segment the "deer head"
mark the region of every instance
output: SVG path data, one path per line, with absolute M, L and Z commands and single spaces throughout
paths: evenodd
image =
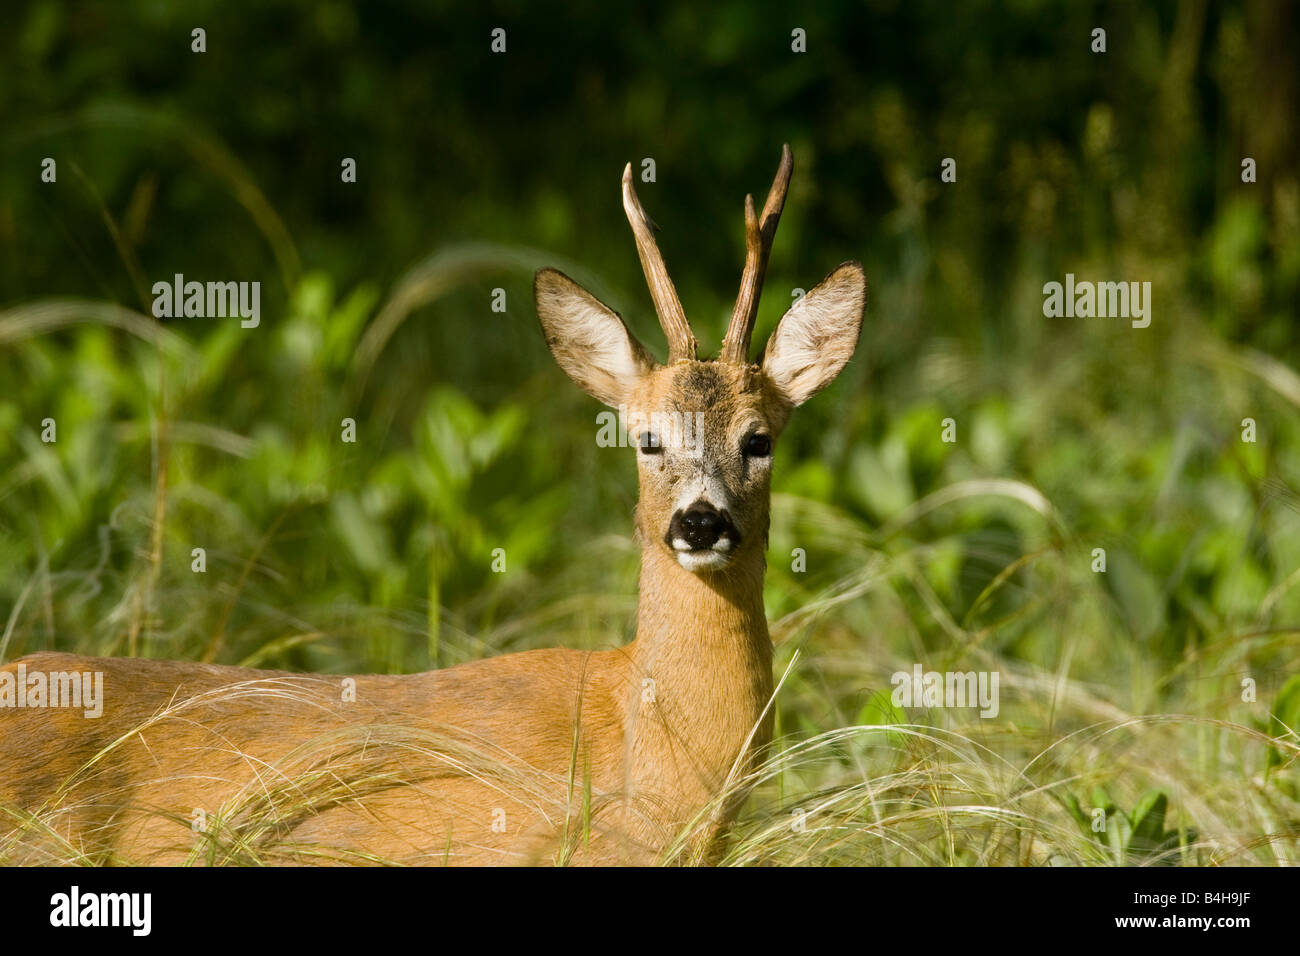
M 535 302 L 546 341 L 559 365 L 579 387 L 609 406 L 618 408 L 638 461 L 640 490 L 636 524 L 644 548 L 666 548 L 684 569 L 704 576 L 753 559 L 761 565 L 767 537 L 771 462 L 775 444 L 792 410 L 831 382 L 850 359 L 858 340 L 866 295 L 865 275 L 858 262 L 842 263 L 786 312 L 756 363 L 749 362 L 750 341 L 769 254 L 790 181 L 793 157 L 787 144 L 760 219 L 750 195 L 745 199 L 746 255 L 741 287 L 718 359 L 699 361 L 697 344 L 634 188 L 631 163 L 624 170 L 622 185 L 624 206 L 669 350 L 668 364 L 659 364 L 630 333 L 619 315 L 563 274 L 550 268 L 537 271 L 534 283 Z

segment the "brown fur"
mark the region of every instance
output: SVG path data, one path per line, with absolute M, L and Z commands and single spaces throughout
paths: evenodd
M 554 859 L 564 818 L 581 818 L 585 775 L 594 794 L 591 841 L 575 857 L 582 862 L 649 862 L 721 789 L 771 695 L 770 649 L 761 604 L 761 569 L 708 582 L 681 569 L 666 555 L 646 555 L 637 640 L 621 649 L 588 653 L 559 649 L 522 652 L 419 675 L 356 677 L 356 703 L 341 703 L 342 678 L 176 662 L 37 654 L 21 659 L 29 671 L 102 671 L 104 675 L 104 715 L 94 720 L 75 709 L 0 709 L 0 804 L 42 813 L 58 838 L 95 858 L 166 864 L 183 860 L 205 840 L 190 829 L 196 808 L 254 832 L 249 858 L 265 843 L 280 863 L 342 852 L 341 861 L 377 859 L 418 863 L 542 862 Z M 13 863 L 58 856 L 50 841 L 26 835 L 22 852 L 9 848 Z M 339 793 L 302 793 L 303 781 L 326 770 L 343 778 Z M 268 830 L 246 817 L 254 812 L 279 820 L 282 806 L 295 812 Z M 695 845 L 702 853 L 726 814 L 706 825 Z M 750 749 L 768 740 L 769 719 L 763 721 Z M 493 832 L 494 810 L 505 810 L 505 832 Z M 646 701 L 642 678 L 655 680 L 654 701 Z

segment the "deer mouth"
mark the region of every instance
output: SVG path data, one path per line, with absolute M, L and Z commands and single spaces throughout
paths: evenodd
M 705 571 L 717 570 L 726 566 L 731 560 L 731 554 L 718 545 L 707 549 L 688 549 L 684 550 L 674 543 L 673 547 L 678 563 L 685 569 L 694 573 Z

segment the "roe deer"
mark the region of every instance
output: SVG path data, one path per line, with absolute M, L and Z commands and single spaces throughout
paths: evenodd
M 636 638 L 624 647 L 592 652 L 556 648 L 521 652 L 415 675 L 336 677 L 178 662 L 36 653 L 0 668 L 0 861 L 203 862 L 605 863 L 696 862 L 713 860 L 746 792 L 741 784 L 772 736 L 772 651 L 762 600 L 773 447 L 792 410 L 830 382 L 851 359 L 859 334 L 867 294 L 863 269 L 854 261 L 841 265 L 786 312 L 756 364 L 748 357 L 766 264 L 793 167 L 788 145 L 760 217 L 745 197 L 746 256 L 741 287 L 718 360 L 697 360 L 696 343 L 636 193 L 629 164 L 622 178 L 623 203 L 669 349 L 668 364 L 657 364 L 614 312 L 557 270 L 541 269 L 534 278 L 535 303 L 547 344 L 561 367 L 580 388 L 633 419 L 640 491 L 634 519 L 642 553 Z M 76 675 L 102 674 L 102 715 L 51 705 Z M 698 421 L 696 429 L 662 428 L 660 423 Z

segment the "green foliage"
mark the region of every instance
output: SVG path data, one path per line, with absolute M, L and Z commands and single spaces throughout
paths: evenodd
M 1093 808 L 1104 811 L 1105 830 L 1098 831 L 1094 826 L 1092 816 L 1086 813 L 1072 793 L 1066 796 L 1067 809 L 1081 828 L 1104 848 L 1116 866 L 1147 864 L 1168 865 L 1178 862 L 1176 852 L 1196 840 L 1195 832 L 1165 831 L 1168 798 L 1164 792 L 1151 790 L 1142 797 L 1130 813 L 1117 806 L 1103 787 L 1095 787 L 1091 797 Z

